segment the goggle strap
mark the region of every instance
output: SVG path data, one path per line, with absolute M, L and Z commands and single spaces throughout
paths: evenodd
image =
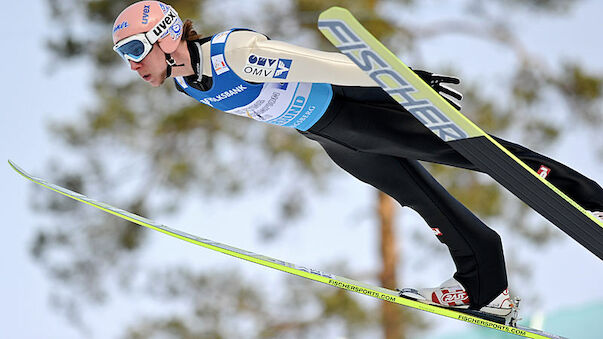
M 164 16 L 152 29 L 148 31 L 145 35 L 150 43 L 153 44 L 166 33 L 177 20 L 178 14 L 170 5 L 169 10 Z

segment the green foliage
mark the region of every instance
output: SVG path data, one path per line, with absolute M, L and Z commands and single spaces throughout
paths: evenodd
M 552 83 L 563 93 L 568 105 L 574 114 L 580 115 L 585 120 L 591 123 L 599 123 L 603 122 L 603 114 L 601 114 L 601 99 L 603 95 L 603 74 L 594 74 L 590 73 L 581 65 L 572 62 L 568 62 L 563 65 L 563 70 L 560 76 L 552 80 Z
M 501 0 L 504 2 L 508 2 L 517 6 L 523 6 L 536 11 L 544 11 L 561 12 L 569 9 L 578 2 L 581 0 Z
M 295 0 L 296 10 L 296 14 L 300 19 L 302 26 L 316 35 L 321 43 L 320 48 L 324 50 L 336 50 L 333 46 L 322 38 L 316 29 L 316 19 L 321 12 L 333 6 L 338 6 L 346 8 L 356 14 L 356 17 L 361 23 L 365 27 L 374 35 L 379 39 L 384 39 L 392 35 L 397 31 L 400 31 L 399 27 L 396 27 L 377 14 L 377 5 L 381 2 L 377 0 L 360 1 L 348 0 L 332 0 L 328 1 L 314 0 Z
M 199 338 L 312 338 L 327 332 L 332 323 L 345 323 L 347 330 L 346 336 L 352 338 L 362 338 L 366 331 L 374 327 L 374 317 L 368 305 L 362 301 L 366 299 L 344 291 L 324 286 L 316 287 L 315 283 L 288 277 L 284 282 L 287 286 L 287 293 L 277 295 L 259 291 L 258 281 L 251 281 L 235 271 L 213 271 L 202 273 L 196 273 L 188 269 L 180 269 L 154 272 L 148 282 L 148 289 L 143 293 L 148 293 L 168 308 L 176 304 L 183 304 L 188 311 L 178 316 L 170 315 L 147 318 L 129 329 L 125 337 L 131 339 L 155 337 Z
M 571 96 L 573 100 L 588 101 L 592 101 L 601 98 L 602 81 L 602 77 L 596 77 L 587 73 L 580 65 L 570 64 L 565 64 L 563 73 L 568 75 L 567 81 L 561 86 L 567 95 Z
M 513 95 L 520 103 L 524 103 L 530 105 L 541 99 L 540 95 L 544 80 L 534 70 L 529 67 L 524 67 L 516 72 L 513 81 Z

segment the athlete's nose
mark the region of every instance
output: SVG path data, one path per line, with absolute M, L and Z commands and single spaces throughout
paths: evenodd
M 140 63 L 137 63 L 131 60 L 128 60 L 130 65 L 131 70 L 137 71 L 135 70 L 137 70 L 141 67 Z

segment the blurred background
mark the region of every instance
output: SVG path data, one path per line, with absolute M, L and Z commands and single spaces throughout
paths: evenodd
M 132 1 L 93 0 L 38 0 L 6 3 L 2 72 L 7 79 L 2 86 L 1 135 L 0 153 L 33 174 L 105 202 L 199 236 L 308 267 L 391 288 L 435 286 L 450 277 L 455 270 L 447 252 L 416 213 L 400 206 L 333 166 L 319 147 L 292 131 L 213 111 L 176 92 L 169 80 L 158 90 L 139 80 L 112 50 L 111 29 L 115 16 Z M 241 261 L 139 227 L 25 182 L 6 165 L 0 167 L 2 218 L 0 300 L 0 338 L 502 338 L 510 335 L 374 300 Z M 170 2 L 183 18 L 192 18 L 199 33 L 210 35 L 232 27 L 248 27 L 277 40 L 334 52 L 316 28 L 318 13 L 334 4 L 348 8 L 373 33 L 411 67 L 461 77 L 462 111 L 488 132 L 525 145 L 565 163 L 598 182 L 603 183 L 602 95 L 603 91 L 602 2 L 593 0 L 426 0 L 319 1 L 315 0 L 181 0 Z M 599 320 L 603 317 L 603 268 L 601 261 L 482 174 L 429 165 L 430 170 L 454 195 L 502 235 L 512 294 L 521 296 L 523 323 L 572 338 L 600 338 Z

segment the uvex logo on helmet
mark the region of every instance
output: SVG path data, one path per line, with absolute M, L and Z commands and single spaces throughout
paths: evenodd
M 152 32 L 155 36 L 160 37 L 161 37 L 166 34 L 169 28 L 177 19 L 176 13 L 172 10 L 171 9 L 161 21 L 160 23 L 155 26 Z
M 150 5 L 144 5 L 143 12 L 142 20 L 142 24 L 148 24 L 149 15 L 150 11 Z

